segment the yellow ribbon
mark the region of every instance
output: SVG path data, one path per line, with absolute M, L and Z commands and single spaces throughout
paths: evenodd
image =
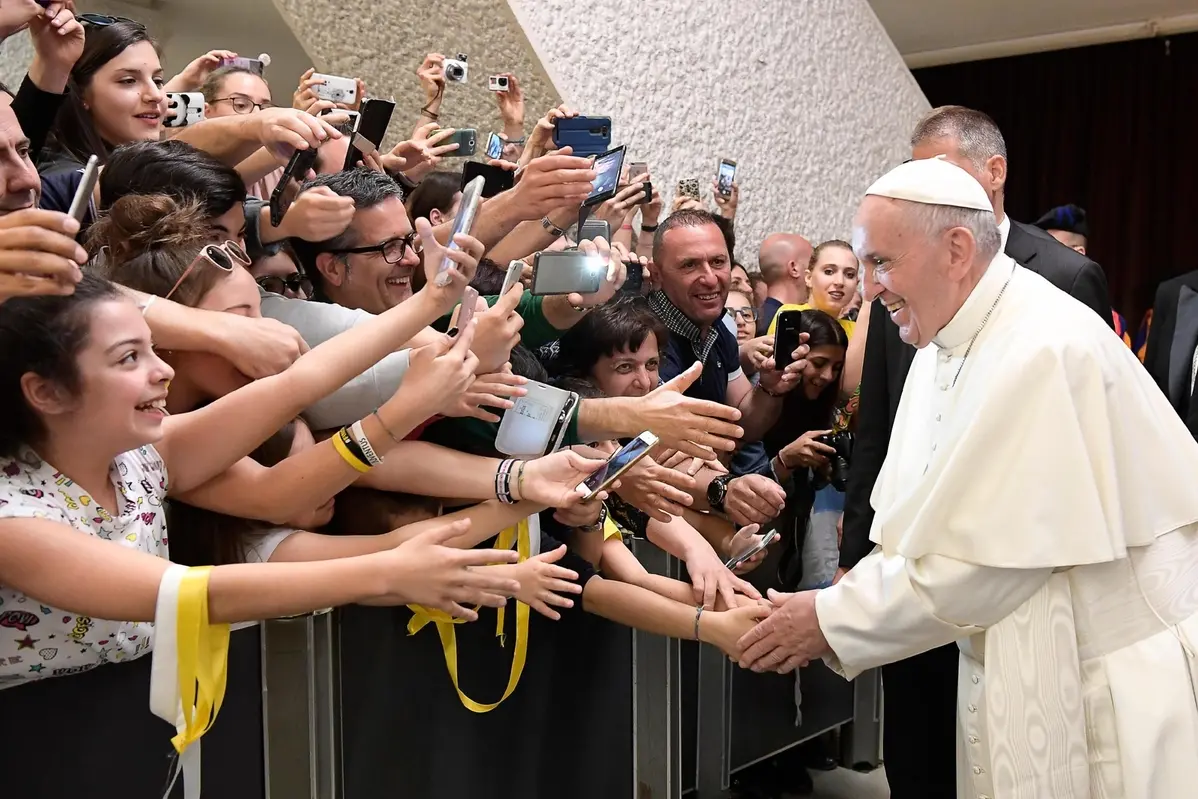
M 208 586 L 211 567 L 189 568 L 179 585 L 177 620 L 177 652 L 179 689 L 185 726 L 171 741 L 181 755 L 189 745 L 197 741 L 210 729 L 218 714 L 225 695 L 230 628 L 228 624 L 210 624 L 209 619 Z
M 496 708 L 513 693 L 519 682 L 526 660 L 530 611 L 529 606 L 517 600 L 516 647 L 506 689 L 498 701 L 490 704 L 479 703 L 467 696 L 460 687 L 458 674 L 455 625 L 466 621 L 438 610 L 426 608 L 419 605 L 409 605 L 413 615 L 408 625 L 408 635 L 414 635 L 431 622 L 436 625 L 441 642 L 448 671 L 455 689 L 464 707 L 475 713 L 486 713 Z M 521 563 L 528 558 L 531 550 L 531 538 L 528 519 L 519 522 L 518 527 L 505 529 L 497 539 L 496 549 L 510 549 L 515 542 Z M 502 647 L 505 642 L 504 629 L 505 607 L 497 609 L 497 636 Z

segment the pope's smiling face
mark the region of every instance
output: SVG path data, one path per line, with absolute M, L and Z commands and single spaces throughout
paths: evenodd
M 876 196 L 867 196 L 862 203 L 854 223 L 853 240 L 854 251 L 861 264 L 861 278 L 864 282 L 866 301 L 881 299 L 905 342 L 922 349 L 951 320 L 956 311 L 949 290 L 952 255 L 942 233 L 929 238 L 923 226 L 912 218 L 925 211 L 915 204 Z

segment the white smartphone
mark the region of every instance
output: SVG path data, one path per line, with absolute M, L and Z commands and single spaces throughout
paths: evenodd
M 584 500 L 589 499 L 597 493 L 607 490 L 626 471 L 647 455 L 660 439 L 647 430 L 631 441 L 610 457 L 602 468 L 593 473 L 576 488 L 584 496 Z
M 630 164 L 628 172 L 628 182 L 631 183 L 637 182 L 637 178 L 649 173 L 648 162 L 634 162 Z
M 505 296 L 508 291 L 519 281 L 526 263 L 522 260 L 517 259 L 510 262 L 499 296 Z
M 83 171 L 83 176 L 70 205 L 68 214 L 81 224 L 90 204 L 100 171 L 98 156 L 93 154 L 89 159 Z
M 168 104 L 167 113 L 163 120 L 163 126 L 170 128 L 182 128 L 196 123 L 205 119 L 205 106 L 206 102 L 203 94 L 199 92 L 171 92 L 167 94 Z
M 357 83 L 355 79 L 345 77 L 321 74 L 315 74 L 311 77 L 324 82 L 312 87 L 318 98 L 339 104 L 352 105 L 357 102 Z
M 717 189 L 720 195 L 726 197 L 731 196 L 736 175 L 737 163 L 730 159 L 724 158 L 720 160 L 717 173 Z
M 454 222 L 454 226 L 448 240 L 447 250 L 454 250 L 459 249 L 453 239 L 459 234 L 470 234 L 479 207 L 482 199 L 482 192 L 485 182 L 485 177 L 479 176 L 468 183 L 463 191 L 459 212 Z M 437 286 L 443 287 L 448 285 L 450 279 L 448 273 L 454 262 L 446 255 L 439 267 L 435 282 Z
M 495 446 L 498 451 L 514 457 L 539 457 L 546 454 L 555 428 L 572 395 L 566 391 L 534 381 L 526 383 L 527 395 L 515 399 L 513 408 L 505 411 L 496 436 Z
M 730 570 L 738 567 L 769 546 L 780 537 L 777 530 L 771 530 L 770 532 L 762 536 L 759 542 L 755 546 L 751 547 L 740 554 L 728 560 L 725 565 Z

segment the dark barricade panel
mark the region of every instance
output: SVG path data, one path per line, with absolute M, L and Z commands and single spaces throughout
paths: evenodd
M 128 663 L 107 665 L 76 675 L 52 679 L 0 691 L 0 723 L 8 763 L 0 795 L 24 799 L 59 797 L 162 797 L 170 774 L 173 728 L 149 712 L 151 659 L 149 655 Z M 216 724 L 202 739 L 202 795 L 227 799 L 260 799 L 264 794 L 263 742 L 260 642 L 259 628 L 255 626 L 231 634 L 226 694 Z M 181 778 L 170 795 L 174 799 L 184 797 Z
M 579 799 L 607 799 L 629 795 L 632 782 L 632 714 L 631 635 L 628 630 L 578 610 L 556 623 L 531 612 L 526 664 L 520 683 L 511 697 L 490 713 L 476 714 L 463 707 L 451 683 L 436 628 L 431 624 L 414 636 L 407 636 L 408 610 L 352 606 L 338 610 L 341 687 L 341 724 L 345 799 L 372 799 L 379 796 L 466 797 L 473 799 L 555 799 L 564 795 Z M 497 701 L 506 687 L 516 642 L 514 603 L 506 611 L 506 646 L 498 645 L 494 610 L 483 610 L 477 623 L 456 625 L 460 686 L 473 699 L 484 704 Z

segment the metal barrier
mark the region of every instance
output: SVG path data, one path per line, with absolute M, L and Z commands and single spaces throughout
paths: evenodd
M 475 715 L 462 708 L 450 684 L 435 629 L 410 637 L 406 635 L 407 609 L 349 607 L 315 617 L 266 623 L 263 633 L 263 683 L 268 799 L 364 799 L 386 793 L 399 797 L 452 796 L 492 797 L 569 795 L 574 798 L 679 799 L 685 794 L 707 799 L 726 796 L 734 773 L 830 729 L 841 728 L 842 762 L 853 767 L 874 767 L 879 761 L 880 687 L 876 673 L 867 673 L 850 684 L 817 663 L 803 669 L 804 725 L 795 727 L 793 677 L 743 672 L 715 648 L 629 630 L 581 612 L 554 623 L 533 614 L 527 666 L 519 688 L 508 701 L 491 713 Z M 493 646 L 494 626 L 487 615 L 475 625 L 459 625 L 459 666 L 464 688 L 481 700 L 498 697 L 507 674 L 510 649 L 487 662 L 480 647 Z M 648 542 L 633 540 L 631 549 L 650 571 L 678 578 L 679 563 Z

